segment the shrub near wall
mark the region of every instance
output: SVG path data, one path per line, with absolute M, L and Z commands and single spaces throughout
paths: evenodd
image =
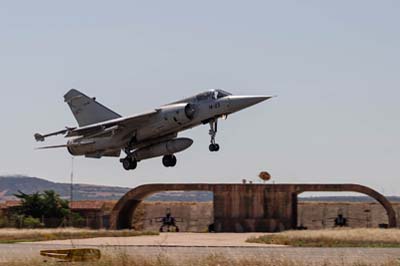
M 23 220 L 23 227 L 26 228 L 34 229 L 37 228 L 43 228 L 44 226 L 44 224 L 40 222 L 40 220 L 36 218 L 31 217 L 29 216 L 30 217 L 25 217 Z

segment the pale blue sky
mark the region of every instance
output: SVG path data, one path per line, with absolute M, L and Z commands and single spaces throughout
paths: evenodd
M 125 173 L 117 159 L 94 160 L 81 158 L 75 159 L 78 182 L 114 185 L 133 186 L 149 182 L 237 182 L 244 178 L 254 179 L 261 170 L 269 170 L 277 182 L 353 182 L 368 185 L 388 194 L 400 195 L 400 125 L 399 121 L 400 107 L 400 3 L 396 1 L 361 1 L 72 1 L 3 1 L 0 5 L 0 86 L 1 95 L 0 116 L 2 123 L 0 143 L 0 174 L 25 174 L 62 182 L 69 181 L 70 157 L 66 150 L 36 151 L 32 133 L 57 130 L 67 126 L 74 126 L 75 122 L 62 96 L 70 88 L 80 89 L 121 114 L 138 113 L 207 89 L 220 88 L 240 94 L 275 94 L 279 97 L 232 116 L 221 124 L 217 139 L 221 146 L 220 153 L 208 153 L 208 126 L 200 127 L 181 134 L 196 140 L 192 148 L 179 154 L 177 167 L 165 169 L 158 158 L 140 163 L 136 171 Z M 60 136 L 49 143 L 64 143 Z

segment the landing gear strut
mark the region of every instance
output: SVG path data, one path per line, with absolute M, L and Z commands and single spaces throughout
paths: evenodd
M 177 161 L 176 157 L 173 155 L 165 155 L 162 160 L 163 165 L 166 167 L 174 167 L 176 165 Z
M 215 139 L 218 128 L 218 121 L 217 119 L 210 122 L 210 127 L 209 134 L 211 137 L 211 144 L 209 145 L 209 149 L 211 152 L 215 152 L 219 151 L 220 147 L 216 142 Z

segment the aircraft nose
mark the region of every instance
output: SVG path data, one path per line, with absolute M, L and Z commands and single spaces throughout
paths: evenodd
M 230 96 L 229 98 L 229 102 L 230 108 L 233 112 L 241 110 L 259 103 L 269 99 L 273 97 L 274 96 L 263 96 L 259 95 L 261 96 Z

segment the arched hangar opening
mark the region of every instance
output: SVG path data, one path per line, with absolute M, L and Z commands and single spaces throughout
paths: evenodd
M 383 225 L 387 225 L 387 227 L 397 227 L 396 214 L 392 205 L 385 196 L 374 190 L 368 187 L 356 184 L 327 184 L 319 185 L 315 184 L 311 185 L 305 184 L 297 186 L 295 199 L 297 207 L 294 211 L 293 220 L 293 224 L 296 223 L 296 227 L 308 227 L 305 221 L 306 217 L 311 222 L 316 222 L 317 224 L 315 229 L 335 226 L 335 223 L 343 218 L 347 220 L 344 221 L 348 225 L 356 227 L 369 227 Z M 374 203 L 353 204 L 351 208 L 349 203 L 335 203 L 335 207 L 327 208 L 329 205 L 333 206 L 333 204 L 321 204 L 319 209 L 317 205 L 312 208 L 312 213 L 306 213 L 306 210 L 300 214 L 299 212 L 298 196 L 307 192 L 354 192 L 368 196 L 380 204 L 383 208 L 387 215 L 385 218 L 381 217 L 375 221 L 372 216 L 372 212 Z M 374 208 L 379 211 L 379 205 Z M 351 213 L 359 213 L 356 215 Z
M 161 192 L 170 191 L 206 191 L 213 192 L 212 186 L 205 184 L 152 184 L 148 185 L 144 185 L 133 189 L 123 196 L 118 202 L 115 206 L 111 214 L 111 228 L 120 230 L 121 229 L 132 229 L 132 223 L 134 219 L 135 211 L 139 208 L 141 203 L 147 198 L 154 194 Z M 172 210 L 172 215 L 178 215 L 179 220 L 186 223 L 190 221 L 183 221 L 183 217 L 179 216 L 175 207 L 175 210 Z M 210 217 L 211 223 L 213 219 L 213 216 L 211 212 L 211 219 Z M 207 228 L 208 224 L 205 224 L 204 228 Z M 208 221 L 203 221 L 201 222 L 205 223 Z M 196 221 L 200 218 L 195 218 Z
M 360 193 L 338 192 L 305 192 L 298 195 L 297 217 L 297 228 L 313 230 L 334 228 L 338 227 L 361 228 L 386 228 L 388 225 L 388 217 L 384 208 L 381 204 L 372 198 Z

